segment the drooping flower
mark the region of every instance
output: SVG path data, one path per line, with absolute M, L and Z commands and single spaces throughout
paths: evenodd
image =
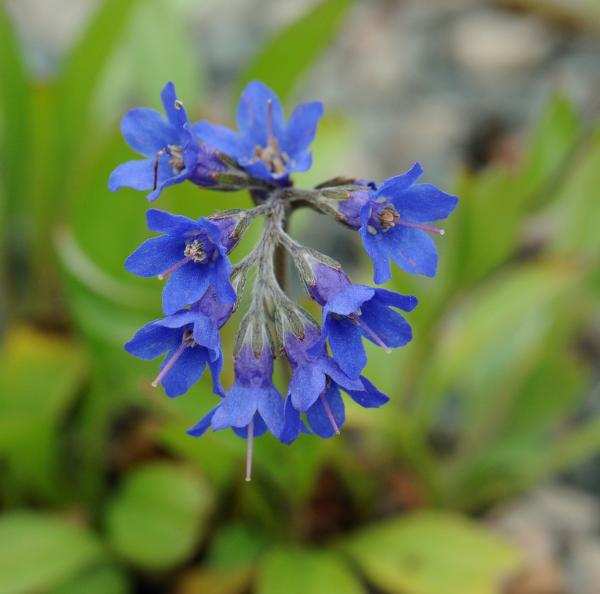
M 324 112 L 321 102 L 304 103 L 298 106 L 286 123 L 284 119 L 282 107 L 276 94 L 260 81 L 251 81 L 240 96 L 237 113 L 238 133 L 227 128 L 204 121 L 194 124 L 193 129 L 199 138 L 207 144 L 233 158 L 254 177 L 268 181 L 273 181 L 280 185 L 287 185 L 289 173 L 309 170 L 312 163 L 312 156 L 309 147 L 315 135 L 318 122 Z
M 213 378 L 213 390 L 216 394 L 224 395 L 219 378 L 223 363 L 223 359 L 219 334 L 219 329 L 230 318 L 232 306 L 219 302 L 214 291 L 210 288 L 200 301 L 193 305 L 191 309 L 182 310 L 172 315 L 151 322 L 138 331 L 135 335 L 125 346 L 126 351 L 137 357 L 150 360 L 167 353 L 161 365 L 160 372 L 152 383 L 155 387 L 162 384 L 168 396 L 175 397 L 184 393 L 201 378 L 208 364 Z
M 351 378 L 344 373 L 336 362 L 328 356 L 324 346 L 320 352 L 314 353 L 310 348 L 319 339 L 319 331 L 314 325 L 306 324 L 304 331 L 304 336 L 300 338 L 291 333 L 286 338 L 284 348 L 292 369 L 292 373 L 285 405 L 285 424 L 280 439 L 286 443 L 293 441 L 302 429 L 300 417 L 300 413 L 305 412 L 308 425 L 318 436 L 327 437 L 339 433 L 345 419 L 343 403 L 339 394 L 340 389 L 347 393 L 359 405 L 367 408 L 380 406 L 388 401 L 388 397 L 381 393 L 365 377 Z
M 182 103 L 177 97 L 173 83 L 169 82 L 162 90 L 161 97 L 165 112 L 166 118 L 155 110 L 144 108 L 131 109 L 124 117 L 121 123 L 122 133 L 128 145 L 146 158 L 141 160 L 133 160 L 120 165 L 112 172 L 109 181 L 109 190 L 115 191 L 123 187 L 129 187 L 139 190 L 152 190 L 147 197 L 152 201 L 158 197 L 164 188 L 188 180 L 197 185 L 205 187 L 214 186 L 218 183 L 216 177 L 229 169 L 214 149 L 198 143 L 191 132 L 187 115 Z
M 227 391 L 223 400 L 187 432 L 194 437 L 201 437 L 210 426 L 215 431 L 231 427 L 237 435 L 248 440 L 246 479 L 250 481 L 252 458 L 252 439 L 261 435 L 268 430 L 276 436 L 280 436 L 284 423 L 284 415 L 283 398 L 273 383 L 273 351 L 264 328 L 260 330 L 263 335 L 258 353 L 252 343 L 252 338 L 245 339 L 236 355 L 234 364 L 235 378 L 234 384 Z
M 457 198 L 442 191 L 430 184 L 415 184 L 424 171 L 419 164 L 415 164 L 410 170 L 401 175 L 387 179 L 375 189 L 363 189 L 353 193 L 346 203 L 339 206 L 346 223 L 359 229 L 363 244 L 374 265 L 374 281 L 379 284 L 386 282 L 391 278 L 390 259 L 407 272 L 433 277 L 436 273 L 438 257 L 436 246 L 428 233 L 435 233 L 443 235 L 444 231 L 425 223 L 447 218 L 454 210 L 458 202 Z
M 333 357 L 345 374 L 352 378 L 358 377 L 366 365 L 367 358 L 362 339 L 366 338 L 388 352 L 393 348 L 406 345 L 412 338 L 412 329 L 404 317 L 392 308 L 396 308 L 408 312 L 412 311 L 417 305 L 416 297 L 402 295 L 388 290 L 353 284 L 343 271 L 335 269 L 317 262 L 313 267 L 314 285 L 307 287 L 312 298 L 323 306 L 321 336 L 309 350 L 309 354 L 323 352 L 326 341 L 330 344 Z
M 197 220 L 155 209 L 147 210 L 147 227 L 162 234 L 144 242 L 126 261 L 126 269 L 141 277 L 169 278 L 163 290 L 163 312 L 169 315 L 199 300 L 205 293 L 209 286 L 213 288 L 217 297 L 221 302 L 229 304 L 235 302 L 236 296 L 230 282 L 231 265 L 226 255 L 227 249 L 221 240 L 221 232 L 219 226 L 202 217 Z

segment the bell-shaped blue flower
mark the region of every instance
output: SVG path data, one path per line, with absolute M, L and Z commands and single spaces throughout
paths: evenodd
M 207 187 L 216 185 L 215 176 L 227 169 L 214 149 L 199 144 L 191 133 L 188 118 L 182 103 L 177 97 L 173 83 L 169 82 L 162 90 L 161 97 L 165 112 L 166 118 L 155 110 L 144 108 L 132 109 L 125 115 L 121 123 L 122 133 L 128 145 L 146 159 L 127 162 L 118 166 L 112 173 L 109 180 L 109 189 L 114 192 L 122 187 L 128 187 L 139 190 L 152 190 L 148 195 L 148 199 L 152 201 L 158 197 L 164 188 L 189 180 L 198 185 Z
M 167 353 L 161 365 L 159 374 L 152 383 L 155 387 L 161 384 L 168 396 L 175 397 L 184 393 L 201 378 L 207 364 L 210 369 L 213 379 L 213 389 L 216 394 L 223 395 L 223 390 L 219 378 L 223 363 L 220 339 L 218 329 L 230 318 L 232 306 L 219 302 L 214 292 L 209 289 L 204 297 L 189 310 L 183 310 L 164 318 L 153 321 L 142 328 L 135 335 L 125 346 L 126 351 L 139 358 L 150 360 Z
M 306 103 L 297 106 L 286 124 L 280 102 L 273 91 L 261 82 L 252 80 L 242 93 L 238 106 L 237 119 L 238 133 L 227 128 L 204 121 L 194 124 L 192 128 L 196 134 L 203 142 L 235 159 L 239 165 L 256 178 L 274 182 L 280 185 L 287 185 L 289 173 L 309 170 L 312 163 L 312 155 L 309 148 L 315 135 L 318 122 L 324 112 L 321 102 Z
M 323 306 L 321 335 L 317 341 L 309 350 L 310 355 L 322 352 L 327 341 L 330 345 L 333 357 L 345 374 L 352 378 L 358 377 L 366 365 L 367 358 L 362 339 L 366 338 L 388 352 L 393 348 L 406 345 L 412 338 L 412 329 L 404 317 L 392 308 L 396 308 L 408 312 L 412 311 L 417 305 L 417 298 L 413 296 L 406 296 L 388 290 L 359 285 L 353 285 L 343 271 L 334 269 L 318 262 L 313 268 L 314 285 L 309 287 L 309 292 L 313 298 Z
M 391 278 L 390 259 L 407 272 L 433 277 L 437 269 L 438 256 L 436 246 L 428 233 L 435 233 L 443 235 L 444 231 L 425 223 L 447 218 L 454 210 L 458 202 L 457 198 L 442 191 L 430 184 L 415 184 L 423 172 L 419 164 L 415 164 L 408 172 L 388 179 L 374 189 L 360 190 L 354 193 L 345 205 L 340 205 L 340 211 L 345 213 L 345 222 L 359 229 L 363 244 L 374 265 L 374 281 L 379 284 L 386 282 Z
M 279 438 L 284 424 L 284 404 L 282 396 L 273 384 L 273 352 L 268 340 L 264 340 L 259 353 L 254 352 L 251 341 L 245 341 L 236 356 L 234 365 L 235 377 L 234 383 L 225 395 L 224 399 L 200 420 L 195 426 L 188 430 L 188 434 L 199 438 L 210 426 L 215 431 L 231 427 L 238 436 L 248 440 L 247 470 L 246 477 L 250 481 L 252 458 L 252 440 L 268 430 Z
M 313 432 L 322 437 L 329 437 L 339 432 L 345 418 L 343 403 L 339 394 L 340 388 L 362 407 L 378 407 L 388 401 L 388 397 L 381 393 L 365 377 L 351 378 L 344 373 L 336 362 L 328 356 L 324 347 L 317 354 L 310 348 L 319 338 L 319 330 L 311 324 L 305 324 L 304 335 L 300 338 L 291 333 L 287 335 L 284 346 L 287 357 L 292 367 L 292 373 L 285 405 L 285 423 L 280 439 L 286 443 L 293 441 L 303 429 L 299 413 L 305 412 L 307 421 Z
M 127 270 L 141 277 L 150 277 L 169 278 L 163 290 L 163 312 L 168 315 L 198 301 L 211 286 L 220 302 L 229 304 L 235 302 L 236 294 L 230 282 L 231 265 L 226 255 L 227 247 L 222 243 L 220 227 L 202 217 L 197 220 L 155 209 L 147 210 L 147 227 L 162 234 L 145 242 L 125 260 Z

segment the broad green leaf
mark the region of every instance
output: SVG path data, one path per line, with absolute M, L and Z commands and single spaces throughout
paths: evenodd
M 85 359 L 76 342 L 58 335 L 46 334 L 23 327 L 13 329 L 8 333 L 0 357 L 0 458 L 4 458 L 8 466 L 4 471 L 5 487 L 9 487 L 17 493 L 33 487 L 39 495 L 56 496 L 58 489 L 58 465 L 61 457 L 58 448 L 58 427 L 63 415 L 76 396 L 81 384 L 86 365 Z
M 376 587 L 389 594 L 497 594 L 503 580 L 518 568 L 519 556 L 514 549 L 476 523 L 457 515 L 430 511 L 392 519 L 357 533 L 340 543 L 340 548 L 353 559 L 359 568 Z
M 28 512 L 10 512 L 0 518 L 0 593 L 5 594 L 31 594 L 43 592 L 70 579 L 101 558 L 103 553 L 99 545 L 90 534 L 80 527 L 59 517 Z
M 265 538 L 249 529 L 249 527 L 241 523 L 223 526 L 216 535 L 212 542 L 207 561 L 208 565 L 216 569 L 229 569 L 237 567 L 251 567 L 262 550 L 265 546 L 266 542 Z
M 321 550 L 310 550 L 278 549 L 268 554 L 263 558 L 259 573 L 256 590 L 256 594 L 305 594 L 309 592 L 313 594 L 364 594 L 366 591 L 358 579 L 344 562 L 332 552 Z
M 129 580 L 122 569 L 115 566 L 102 565 L 90 569 L 52 591 L 51 594 L 128 594 L 130 590 Z
M 115 551 L 133 564 L 151 570 L 160 571 L 174 567 L 187 559 L 203 534 L 208 513 L 212 505 L 212 494 L 201 477 L 187 468 L 168 463 L 153 463 L 137 470 L 128 476 L 109 508 L 107 516 L 108 539 Z
M 251 80 L 262 80 L 276 92 L 282 101 L 286 101 L 301 75 L 313 64 L 332 41 L 341 24 L 343 18 L 353 4 L 352 0 L 322 0 L 295 22 L 281 30 L 263 46 L 241 75 L 239 85 L 239 91 Z

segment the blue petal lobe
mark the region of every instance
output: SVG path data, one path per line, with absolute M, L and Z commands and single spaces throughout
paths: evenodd
M 184 251 L 185 245 L 183 241 L 169 236 L 159 236 L 147 240 L 126 259 L 125 266 L 128 271 L 140 277 L 148 277 L 157 276 L 179 261 L 184 258 Z M 168 313 L 174 313 L 179 307 Z
M 423 174 L 423 170 L 419 163 L 415 163 L 408 171 L 400 175 L 385 180 L 377 190 L 376 195 L 391 198 L 399 193 L 404 191 L 411 187 Z
M 137 108 L 129 111 L 123 118 L 121 122 L 121 131 L 128 145 L 137 152 L 145 156 L 154 158 L 159 151 L 164 149 L 170 144 L 177 144 L 178 139 L 172 127 L 169 123 L 161 114 L 154 110 L 145 108 Z
M 432 277 L 436 274 L 438 258 L 437 249 L 434 242 L 427 233 L 418 229 L 396 226 L 385 234 L 388 241 L 383 245 L 389 255 L 399 267 L 410 273 Z
M 367 359 L 364 347 L 362 343 L 361 333 L 357 326 L 349 320 L 332 320 L 329 326 L 329 341 L 334 359 L 339 365 L 343 372 L 351 378 L 358 378 L 366 365 Z
M 203 435 L 211 425 L 212 418 L 217 410 L 218 406 L 212 409 L 195 425 L 191 428 L 187 430 L 187 434 L 193 437 L 199 437 Z
M 417 222 L 429 222 L 447 218 L 453 212 L 456 207 L 459 199 L 442 191 L 430 184 L 419 184 L 411 187 L 405 191 L 397 194 L 392 198 L 392 202 L 400 214 L 401 218 L 407 220 Z
M 175 235 L 180 235 L 192 232 L 200 228 L 198 222 L 188 217 L 181 215 L 174 215 L 166 211 L 151 208 L 146 211 L 146 217 L 148 229 L 152 231 Z
M 154 169 L 154 165 L 152 160 L 149 159 L 145 160 L 139 160 L 129 161 L 120 165 L 112 171 L 109 180 L 109 189 L 112 193 L 123 187 L 128 187 L 137 190 L 148 190 L 153 187 Z
M 323 106 L 321 102 L 304 103 L 297 106 L 288 120 L 282 145 L 282 150 L 292 158 L 307 150 L 312 142 L 316 133 L 317 125 L 319 120 L 323 114 Z
M 247 147 L 239 135 L 228 128 L 223 126 L 213 124 L 207 121 L 200 121 L 191 126 L 193 132 L 201 141 L 215 149 L 237 160 L 252 151 L 252 147 Z
M 312 430 L 321 437 L 325 438 L 329 438 L 336 434 L 335 430 L 321 398 L 320 397 L 306 413 L 307 422 Z M 338 389 L 334 386 L 330 386 L 323 397 L 326 399 L 338 429 L 341 429 L 345 421 L 345 410 L 343 401 Z
M 365 408 L 377 408 L 387 403 L 389 399 L 385 394 L 381 392 L 366 378 L 362 375 L 361 379 L 363 383 L 363 390 L 344 390 L 356 403 Z
M 206 365 L 206 350 L 200 347 L 194 347 L 190 348 L 186 348 L 163 379 L 161 383 L 169 397 L 177 397 L 188 391 L 193 385 L 201 379 Z M 171 352 L 165 359 L 161 365 L 161 369 L 166 365 L 173 353 Z
M 242 92 L 238 106 L 236 119 L 240 134 L 252 140 L 255 145 L 266 146 L 267 142 L 268 117 L 269 109 L 268 104 L 271 103 L 272 123 L 272 133 L 278 139 L 283 141 L 283 115 L 281 105 L 276 94 L 263 83 L 259 81 L 251 81 Z
M 182 308 L 197 302 L 204 294 L 209 286 L 210 276 L 208 268 L 205 265 L 193 262 L 189 262 L 182 266 L 171 274 L 163 290 L 163 311 L 167 314 L 171 314 Z
M 212 426 L 214 430 L 219 430 L 228 427 L 243 427 L 249 424 L 257 410 L 260 391 L 249 389 L 235 383 L 227 392 L 212 420 Z
M 300 411 L 305 411 L 315 402 L 325 387 L 326 378 L 322 370 L 316 366 L 303 365 L 296 368 L 293 373 L 289 386 L 289 392 L 293 406 Z
M 143 327 L 136 333 L 132 339 L 125 344 L 125 350 L 129 353 L 140 358 L 150 360 L 155 358 L 163 353 L 177 348 L 181 341 L 181 331 L 170 329 L 157 324 L 155 321 Z

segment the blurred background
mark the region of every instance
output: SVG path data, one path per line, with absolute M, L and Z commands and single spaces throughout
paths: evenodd
M 0 12 L 0 594 L 599 594 L 600 582 L 600 4 L 595 0 L 243 0 L 4 0 Z M 122 261 L 148 234 L 143 216 L 148 202 L 136 191 L 107 192 L 108 172 L 133 155 L 119 135 L 119 119 L 130 106 L 159 107 L 159 89 L 172 79 L 191 116 L 230 124 L 240 88 L 255 77 L 275 88 L 289 109 L 301 100 L 323 100 L 327 109 L 314 146 L 314 169 L 295 178 L 305 188 L 337 175 L 383 179 L 421 161 L 429 179 L 461 199 L 440 243 L 440 270 L 435 280 L 414 278 L 398 270 L 388 287 L 419 296 L 420 307 L 409 316 L 416 335 L 411 345 L 388 355 L 372 348 L 367 375 L 393 399 L 384 409 L 366 411 L 348 405 L 348 421 L 341 436 L 327 441 L 305 436 L 288 448 L 267 435 L 256 443 L 254 481 L 243 483 L 244 442 L 228 431 L 193 440 L 184 433 L 216 401 L 206 381 L 176 401 L 149 387 L 157 366 L 127 356 L 122 345 L 139 326 L 160 315 L 160 283 L 128 276 Z M 354 235 L 322 217 L 302 211 L 292 220 L 293 235 L 341 260 L 355 282 L 370 282 L 371 268 Z M 196 217 L 251 204 L 247 194 L 217 194 L 182 185 L 164 192 L 156 206 Z M 260 229 L 252 227 L 234 259 L 256 240 Z M 229 357 L 236 322 L 225 329 L 225 352 Z M 225 366 L 224 385 L 231 383 L 232 370 Z M 297 284 L 289 289 L 306 302 Z

